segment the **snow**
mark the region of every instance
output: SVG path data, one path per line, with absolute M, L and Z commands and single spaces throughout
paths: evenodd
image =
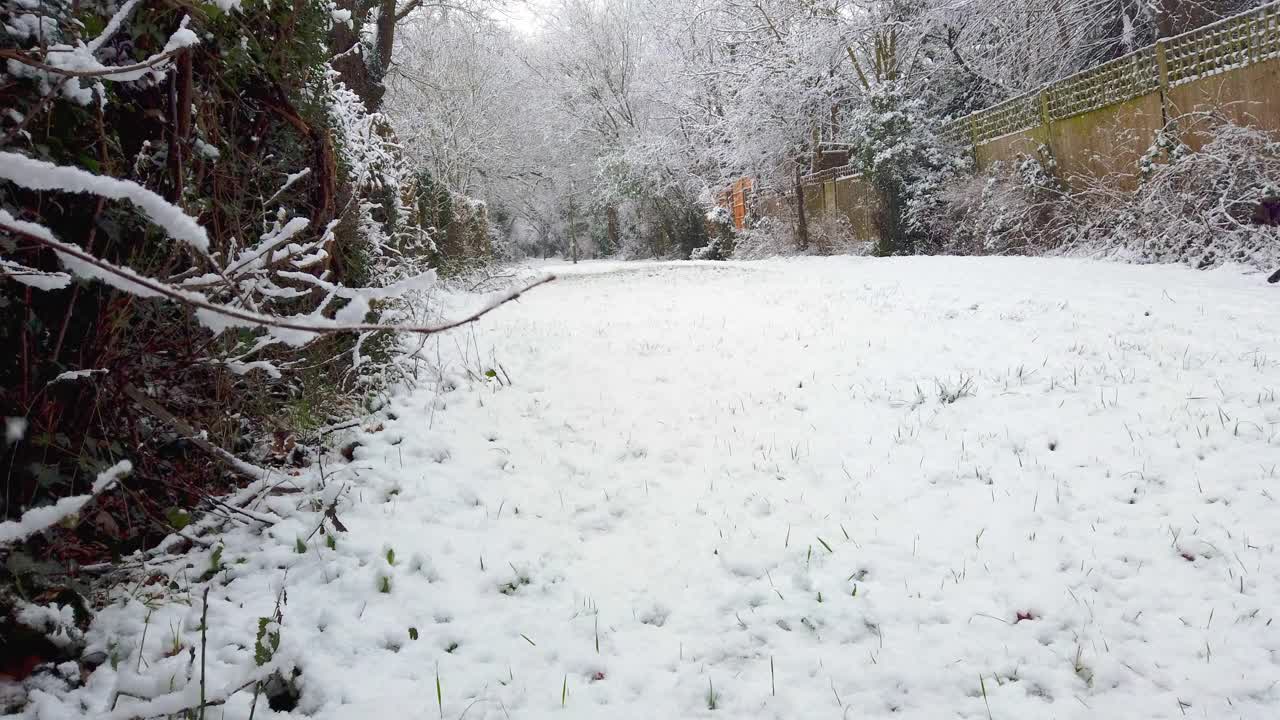
M 69 718 L 105 714 L 118 687 L 144 699 L 119 697 L 115 716 L 175 711 L 191 702 L 199 676 L 185 649 L 200 647 L 200 574 L 212 567 L 207 656 L 210 697 L 275 668 L 301 670 L 298 710 L 272 715 L 260 701 L 256 717 L 637 718 L 1272 718 L 1280 708 L 1280 627 L 1272 624 L 1280 582 L 1276 485 L 1280 478 L 1280 339 L 1274 331 L 1276 290 L 1236 268 L 1205 272 L 1063 259 L 841 258 L 728 263 L 538 265 L 561 278 L 428 347 L 448 368 L 353 432 L 355 461 L 276 479 L 305 492 L 271 496 L 252 508 L 284 518 L 266 531 L 230 530 L 216 565 L 208 548 L 146 569 L 178 580 L 183 590 L 167 605 L 154 600 L 168 579 L 110 604 L 85 636 L 90 650 L 116 648 L 121 661 L 101 666 L 81 689 L 42 695 L 29 717 Z M 280 602 L 280 646 L 262 668 L 252 661 L 260 618 L 272 619 Z M 247 718 L 251 691 L 233 693 L 218 716 Z
M 5 417 L 5 435 L 7 444 L 19 442 L 24 438 L 28 425 L 26 418 L 20 417 Z
M 86 43 L 85 48 L 91 56 L 104 46 L 106 42 L 112 38 L 120 28 L 125 20 L 129 17 L 141 0 L 126 0 L 110 19 L 100 34 L 95 38 Z
M 127 460 L 122 460 L 103 472 L 99 473 L 92 486 L 89 494 L 62 498 L 52 505 L 38 507 L 27 510 L 18 520 L 0 523 L 0 546 L 24 540 L 76 514 L 99 494 L 111 488 L 120 478 L 132 471 L 132 464 Z
M 78 633 L 76 630 L 73 607 L 69 605 L 55 606 L 45 606 L 26 604 L 20 604 L 16 619 L 24 626 L 41 630 L 50 640 L 60 647 L 69 647 L 77 638 Z
M 101 81 L 130 82 L 149 76 L 159 81 L 166 71 L 162 64 L 175 52 L 198 44 L 199 37 L 188 28 L 191 16 L 185 16 L 160 53 L 134 65 L 118 68 L 103 65 L 95 55 L 119 30 L 138 4 L 138 0 L 127 0 L 112 16 L 101 34 L 87 43 L 77 41 L 75 45 L 60 43 L 49 44 L 41 61 L 55 69 L 48 70 L 10 58 L 5 67 L 10 75 L 40 80 L 43 95 L 57 89 L 65 98 L 82 105 L 88 105 L 95 95 L 105 104 L 105 89 Z M 47 44 L 50 37 L 58 37 L 56 19 L 25 14 L 12 18 L 12 23 L 5 26 L 9 33 L 21 38 L 35 35 L 42 38 L 41 46 Z M 80 73 L 94 74 L 97 79 L 90 81 L 74 76 Z M 40 33 L 42 25 L 47 25 L 47 32 Z
M 190 15 L 184 15 L 179 28 L 170 37 L 162 51 L 164 53 L 171 53 L 180 49 L 192 47 L 199 43 L 199 37 L 188 26 L 190 22 Z
M 72 278 L 65 273 L 40 271 L 10 260 L 0 259 L 0 275 L 11 278 L 22 284 L 46 291 L 66 288 L 70 283 Z M 13 217 L 6 214 L 5 219 Z
M 65 381 L 74 381 L 91 377 L 96 374 L 104 374 L 109 371 L 105 369 L 82 369 L 84 370 L 66 371 L 58 375 L 49 382 L 49 384 Z
M 198 138 L 194 139 L 194 145 L 197 151 L 205 158 L 212 161 L 217 161 L 221 156 L 221 152 L 217 147 Z

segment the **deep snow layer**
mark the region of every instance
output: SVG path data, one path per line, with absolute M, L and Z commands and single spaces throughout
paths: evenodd
M 1280 293 L 1257 276 L 1061 259 L 797 259 L 747 264 L 585 264 L 469 329 L 443 338 L 430 352 L 452 368 L 442 384 L 404 394 L 347 465 L 328 464 L 320 503 L 285 494 L 259 506 L 289 517 L 262 537 L 243 530 L 228 538 L 210 596 L 206 692 L 238 687 L 250 676 L 257 625 L 286 590 L 276 664 L 301 667 L 299 717 L 335 718 L 1271 718 L 1280 715 L 1280 555 Z M 38 694 L 32 717 L 98 715 L 114 690 L 190 699 L 197 691 L 201 584 L 211 553 L 201 550 L 175 575 L 190 605 L 121 601 L 99 618 L 89 640 L 117 655 L 79 691 Z M 312 534 L 334 496 L 345 532 Z M 208 716 L 247 717 L 250 693 L 241 692 Z M 120 718 L 140 701 L 120 698 Z

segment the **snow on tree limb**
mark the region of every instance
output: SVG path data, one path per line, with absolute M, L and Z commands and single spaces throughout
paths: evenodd
M 122 477 L 132 471 L 132 464 L 127 460 L 123 460 L 98 475 L 89 494 L 59 499 L 55 504 L 31 509 L 25 512 L 19 520 L 0 523 L 0 546 L 23 541 L 77 513 L 86 505 L 100 494 L 110 488 Z
M 68 274 L 60 272 L 47 272 L 28 267 L 20 263 L 8 260 L 0 259 L 0 276 L 10 277 L 22 284 L 42 290 L 53 290 L 65 288 L 70 284 L 71 278 Z
M 141 0 L 127 0 L 111 18 L 98 36 L 86 44 L 87 50 L 91 53 L 96 53 L 119 29 Z
M 155 193 L 136 183 L 106 176 L 96 175 L 80 168 L 57 165 L 16 153 L 0 151 L 0 178 L 31 190 L 85 193 L 116 200 L 128 200 L 144 212 L 151 221 L 165 230 L 172 238 L 183 241 L 203 255 L 208 253 L 209 240 L 204 228 L 182 210 Z

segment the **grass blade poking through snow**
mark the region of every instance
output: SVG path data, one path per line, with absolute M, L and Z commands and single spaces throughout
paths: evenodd
M 209 586 L 206 586 L 203 592 L 200 630 L 201 643 L 199 699 L 199 719 L 204 720 L 207 705 L 206 698 L 206 662 L 207 640 L 208 604 Z
M 562 703 L 562 707 L 566 707 L 567 697 L 567 673 L 564 677 L 562 685 L 562 695 L 561 699 Z
M 436 690 L 439 713 L 440 718 L 443 718 L 442 686 L 439 669 L 439 664 L 437 661 L 436 666 Z
M 992 715 L 985 685 L 985 680 L 981 674 L 979 676 L 982 695 L 987 712 L 988 720 L 992 720 Z

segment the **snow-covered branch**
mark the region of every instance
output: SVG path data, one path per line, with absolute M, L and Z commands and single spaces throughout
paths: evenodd
M 17 520 L 0 523 L 0 546 L 20 542 L 65 520 L 78 512 L 99 495 L 112 487 L 124 476 L 132 471 L 132 464 L 127 460 L 122 460 L 110 468 L 98 474 L 88 494 L 62 498 L 52 505 L 34 508 L 27 511 Z

